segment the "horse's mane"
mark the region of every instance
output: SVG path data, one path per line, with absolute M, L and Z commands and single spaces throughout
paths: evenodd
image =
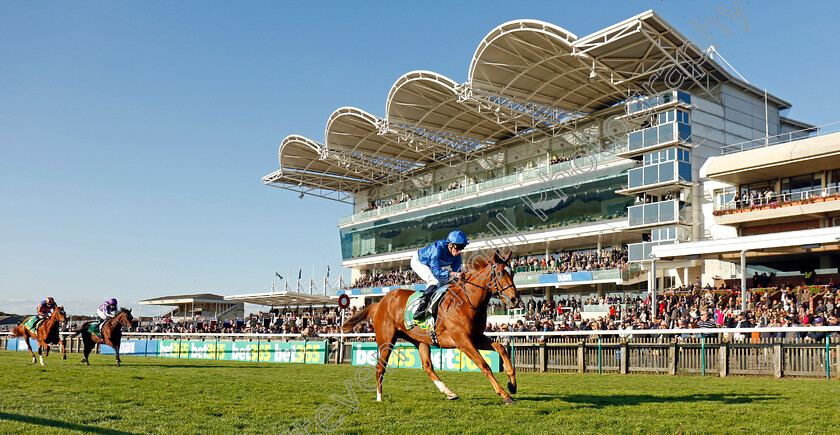
M 467 269 L 479 270 L 487 266 L 489 262 L 486 256 L 478 256 L 470 259 L 467 265 Z

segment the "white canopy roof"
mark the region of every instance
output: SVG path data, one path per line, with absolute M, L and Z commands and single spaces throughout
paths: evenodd
M 534 136 L 555 135 L 582 122 L 599 118 L 599 112 L 634 97 L 677 87 L 695 92 L 714 100 L 710 88 L 724 82 L 731 82 L 763 98 L 764 92 L 733 76 L 711 58 L 715 53 L 703 51 L 651 10 L 581 38 L 556 25 L 536 20 L 518 20 L 505 23 L 490 31 L 480 42 L 470 62 L 467 80 L 464 84 L 430 71 L 412 71 L 397 79 L 387 96 L 385 117 L 381 118 L 353 107 L 337 109 L 328 120 L 324 144 L 296 135 L 286 137 L 280 147 L 281 170 L 262 178 L 265 184 L 346 202 L 359 190 L 378 184 L 391 185 L 409 178 L 419 169 L 464 161 L 499 148 L 506 139 L 518 137 L 533 143 Z M 769 95 L 770 100 L 781 108 L 789 107 L 788 103 Z

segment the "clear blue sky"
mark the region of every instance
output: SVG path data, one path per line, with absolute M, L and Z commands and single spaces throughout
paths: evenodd
M 274 271 L 310 278 L 314 264 L 320 278 L 329 263 L 334 278 L 341 268 L 337 219 L 351 213 L 351 206 L 263 186 L 259 178 L 278 169 L 277 149 L 284 136 L 297 133 L 322 142 L 327 117 L 340 106 L 355 106 L 382 117 L 388 90 L 400 75 L 415 69 L 431 70 L 465 82 L 471 57 L 482 38 L 495 27 L 510 20 L 527 18 L 549 21 L 581 37 L 652 8 L 687 37 L 700 38 L 689 22 L 720 15 L 733 31 L 729 37 L 719 33 L 719 50 L 750 82 L 794 104 L 790 117 L 820 125 L 838 121 L 838 2 L 741 1 L 750 31 L 717 12 L 718 7 L 733 9 L 732 0 L 686 2 L 665 1 L 405 2 L 154 1 L 0 2 L 0 292 L 0 312 L 31 313 L 39 300 L 52 295 L 73 314 L 92 314 L 105 298 L 117 297 L 123 306 L 136 307 L 139 300 L 166 295 L 209 292 L 225 295 L 258 292 L 271 283 Z

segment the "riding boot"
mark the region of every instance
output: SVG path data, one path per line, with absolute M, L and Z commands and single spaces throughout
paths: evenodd
M 420 298 L 420 301 L 416 309 L 414 316 L 414 320 L 420 321 L 424 319 L 426 315 L 426 311 L 430 300 L 438 287 L 438 285 L 431 285 L 427 287 L 424 293 Z

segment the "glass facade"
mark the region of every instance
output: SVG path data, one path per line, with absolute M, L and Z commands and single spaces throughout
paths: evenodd
M 630 262 L 651 261 L 650 255 L 654 246 L 672 244 L 675 242 L 671 240 L 672 241 L 657 241 L 637 243 L 628 245 L 628 259 Z
M 633 152 L 660 145 L 678 141 L 688 143 L 691 141 L 691 129 L 690 124 L 682 121 L 688 121 L 689 117 L 689 113 L 679 110 L 672 110 L 661 114 L 661 120 L 666 121 L 657 126 L 647 128 L 630 133 L 628 137 L 628 144 L 627 151 Z
M 652 110 L 660 106 L 666 105 L 677 101 L 687 104 L 691 103 L 690 95 L 681 91 L 673 91 L 656 95 L 649 97 L 639 99 L 628 103 L 627 112 L 631 115 L 638 112 Z
M 673 223 L 689 223 L 691 206 L 683 201 L 675 200 L 669 200 L 633 206 L 628 209 L 630 227 L 647 225 Z
M 684 181 L 691 181 L 691 164 L 686 162 L 676 161 L 667 162 L 633 169 L 628 172 L 628 187 L 631 189 L 646 186 L 669 182 Z
M 538 184 L 496 193 L 476 198 L 469 198 L 450 204 L 349 226 L 340 230 L 342 254 L 344 260 L 365 256 L 419 248 L 446 237 L 454 228 L 465 232 L 470 239 L 475 239 L 522 232 L 598 221 L 626 216 L 627 208 L 633 204 L 634 198 L 614 193 L 626 183 L 626 172 L 620 172 L 589 181 L 583 181 L 577 187 L 557 185 L 557 180 L 547 180 Z M 563 192 L 558 194 L 557 186 Z

